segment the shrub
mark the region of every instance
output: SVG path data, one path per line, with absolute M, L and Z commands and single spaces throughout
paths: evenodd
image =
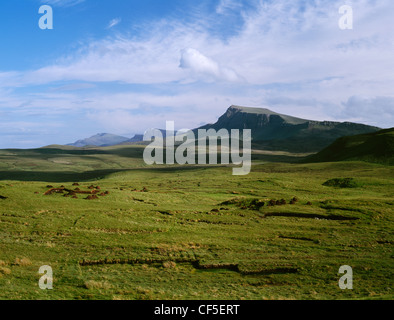
M 220 205 L 231 205 L 233 204 L 243 209 L 258 210 L 265 205 L 265 202 L 262 200 L 257 198 L 251 199 L 239 198 L 236 198 L 220 203 Z
M 272 199 L 270 201 L 269 199 L 268 206 L 275 206 L 276 205 L 276 201 Z
M 359 187 L 359 186 L 356 181 L 352 178 L 336 178 L 328 180 L 327 181 L 323 183 L 323 186 L 333 187 L 344 188 L 354 188 Z
M 264 202 L 263 200 L 259 199 L 254 199 L 250 201 L 249 208 L 257 210 L 262 207 L 263 207 L 265 203 Z

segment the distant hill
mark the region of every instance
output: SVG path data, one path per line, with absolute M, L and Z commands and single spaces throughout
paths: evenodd
M 329 146 L 318 153 L 309 157 L 304 161 L 309 162 L 329 162 L 349 160 L 359 160 L 394 165 L 394 128 L 391 128 L 372 133 L 352 136 L 342 137 L 338 139 Z
M 357 123 L 345 122 L 320 121 L 308 120 L 277 113 L 265 108 L 252 108 L 237 106 L 231 106 L 218 120 L 216 123 L 203 126 L 197 129 L 213 129 L 218 130 L 223 128 L 228 129 L 251 129 L 254 147 L 259 149 L 272 150 L 278 150 L 294 152 L 317 152 L 328 146 L 338 138 L 344 136 L 376 132 L 379 128 Z
M 118 144 L 120 145 L 132 145 L 141 144 L 141 143 L 143 140 L 143 135 L 141 134 L 137 134 L 132 137 L 133 138 L 128 139 L 125 141 L 121 143 Z
M 83 139 L 67 145 L 77 147 L 94 146 L 98 146 L 100 147 L 116 145 L 126 141 L 130 139 L 129 138 L 112 134 L 106 133 L 101 133 L 93 136 L 89 138 Z
M 143 141 L 143 135 L 141 134 L 137 134 L 132 138 L 127 140 L 126 143 L 130 143 L 139 142 Z

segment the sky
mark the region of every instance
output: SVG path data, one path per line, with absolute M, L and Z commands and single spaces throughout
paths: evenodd
M 1 0 L 0 6 L 0 148 L 31 148 L 54 144 L 65 144 L 100 133 L 106 132 L 130 137 L 136 133 L 142 133 L 151 128 L 164 128 L 166 121 L 175 121 L 176 129 L 197 127 L 207 123 L 212 123 L 232 105 L 268 108 L 277 112 L 308 119 L 357 122 L 385 128 L 394 127 L 394 1 L 390 0 L 198 0 Z M 53 29 L 41 29 L 39 9 L 43 4 L 51 6 L 53 13 Z M 338 9 L 344 5 L 351 6 L 353 13 L 353 28 L 343 30 L 338 24 L 342 16 Z

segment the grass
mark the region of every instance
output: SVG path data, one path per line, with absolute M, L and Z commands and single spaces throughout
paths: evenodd
M 46 169 L 44 165 L 60 153 L 46 150 L 41 156 L 33 150 L 19 165 L 4 171 L 0 185 L 0 193 L 5 199 L 0 200 L 0 299 L 265 299 L 393 299 L 393 243 L 394 167 L 360 162 L 299 164 L 285 163 L 271 163 L 255 164 L 248 176 L 233 176 L 229 167 L 147 167 L 138 160 L 138 150 L 120 149 L 106 153 L 107 159 L 88 154 L 69 154 L 74 166 L 58 163 Z M 92 184 L 110 193 L 90 201 L 82 194 L 75 199 L 56 193 L 46 196 L 47 184 L 73 189 L 72 182 L 78 182 L 84 191 Z M 38 269 L 43 265 L 51 265 L 54 275 L 53 290 L 40 290 Z M 338 269 L 343 265 L 352 265 L 354 290 L 340 290 Z M 322 185 L 326 180 L 351 176 L 358 182 L 356 188 L 333 188 Z M 41 176 L 27 170 L 27 163 L 36 163 Z M 103 171 L 88 176 L 84 170 L 94 172 L 93 163 Z M 269 201 L 285 199 L 286 204 L 268 205 Z M 59 172 L 70 174 L 69 179 L 59 180 Z M 134 169 L 126 170 L 127 160 Z M 295 196 L 298 201 L 290 205 Z

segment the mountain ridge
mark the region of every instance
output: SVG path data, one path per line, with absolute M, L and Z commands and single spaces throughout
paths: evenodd
M 93 146 L 103 147 L 106 146 L 116 145 L 128 140 L 129 140 L 129 138 L 112 134 L 108 133 L 99 133 L 97 134 L 92 136 L 88 138 L 77 140 L 77 141 L 73 143 L 67 144 L 67 146 L 81 147 L 85 147 L 90 145 Z
M 196 133 L 200 129 L 213 129 L 217 131 L 221 129 L 225 129 L 229 130 L 234 129 L 252 129 L 253 146 L 258 149 L 262 149 L 270 151 L 309 152 L 317 152 L 328 146 L 340 137 L 375 132 L 381 129 L 380 128 L 357 123 L 347 122 L 325 121 L 309 120 L 278 113 L 266 108 L 257 108 L 232 105 L 227 110 L 215 123 L 205 125 L 192 130 Z M 124 137 L 107 134 L 99 134 L 92 137 L 80 140 L 70 145 L 80 147 L 88 145 L 107 146 L 122 144 L 125 145 L 143 142 L 143 134 L 137 134 L 131 139 Z
M 381 128 L 350 122 L 320 121 L 304 119 L 278 113 L 265 108 L 253 108 L 231 105 L 227 110 L 214 124 L 208 124 L 196 129 L 213 129 L 218 130 L 223 129 L 252 129 L 252 135 L 253 143 L 256 148 L 274 151 L 278 150 L 294 152 L 317 152 L 328 146 L 338 138 L 344 136 L 375 132 Z

